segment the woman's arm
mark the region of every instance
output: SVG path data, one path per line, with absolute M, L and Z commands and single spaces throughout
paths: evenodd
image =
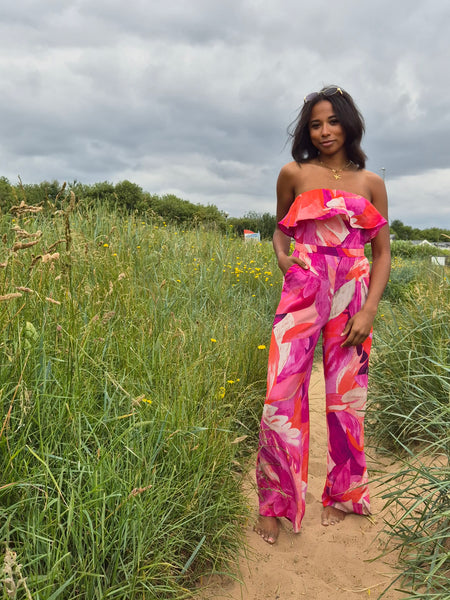
M 277 182 L 277 210 L 276 215 L 277 219 L 277 223 L 284 218 L 288 212 L 295 198 L 294 176 L 293 169 L 297 171 L 299 167 L 296 163 L 289 163 L 281 169 Z M 293 264 L 298 264 L 304 268 L 309 268 L 300 258 L 289 255 L 290 247 L 290 237 L 283 233 L 277 224 L 275 230 L 273 237 L 273 247 L 277 258 L 278 264 L 284 275 Z
M 344 329 L 342 335 L 348 337 L 341 347 L 357 345 L 363 342 L 369 334 L 377 311 L 378 305 L 389 278 L 391 261 L 390 252 L 389 226 L 385 225 L 371 242 L 372 250 L 372 266 L 368 294 L 362 309 L 351 318 Z M 370 172 L 369 179 L 372 203 L 381 215 L 388 221 L 387 195 L 383 179 Z

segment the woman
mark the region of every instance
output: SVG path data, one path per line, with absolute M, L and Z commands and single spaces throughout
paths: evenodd
M 386 192 L 383 180 L 375 174 L 365 170 L 365 155 L 360 146 L 365 124 L 349 93 L 338 87 L 330 86 L 306 96 L 292 136 L 292 155 L 295 160 L 282 167 L 277 184 L 277 225 L 273 238 L 273 245 L 284 280 L 280 304 L 276 312 L 269 355 L 267 395 L 262 418 L 257 466 L 260 514 L 255 530 L 269 543 L 275 543 L 279 533 L 279 516 L 291 520 L 295 532 L 299 531 L 305 508 L 309 439 L 308 390 L 315 346 L 322 332 L 328 433 L 327 476 L 323 497 L 322 525 L 332 525 L 344 519 L 346 513 L 370 514 L 366 464 L 363 443 L 363 422 L 367 391 L 368 358 L 370 353 L 372 325 L 390 270 L 390 251 Z M 369 281 L 369 266 L 362 247 L 371 240 L 373 262 Z M 291 237 L 295 238 L 295 251 L 289 256 Z

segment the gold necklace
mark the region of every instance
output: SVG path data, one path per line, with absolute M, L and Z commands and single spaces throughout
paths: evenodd
M 324 163 L 318 158 L 317 161 L 318 159 L 319 164 L 325 168 L 329 169 L 332 173 L 335 180 L 340 180 L 341 178 L 341 173 L 346 169 L 353 163 L 350 159 L 342 168 L 336 169 L 335 169 L 329 166 Z

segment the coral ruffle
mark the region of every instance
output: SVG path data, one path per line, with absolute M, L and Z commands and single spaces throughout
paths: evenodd
M 287 214 L 278 224 L 283 232 L 292 237 L 297 238 L 296 234 L 301 227 L 303 222 L 313 220 L 326 220 L 339 215 L 350 227 L 368 230 L 365 241 L 372 239 L 387 222 L 384 218 L 371 203 L 371 202 L 362 196 L 341 190 L 323 189 L 315 189 L 300 194 L 294 201 Z

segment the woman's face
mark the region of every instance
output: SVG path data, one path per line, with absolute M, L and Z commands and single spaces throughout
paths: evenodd
M 309 132 L 311 141 L 315 148 L 323 155 L 333 155 L 344 148 L 346 137 L 345 133 L 334 112 L 332 104 L 327 100 L 321 100 L 315 104 L 312 110 L 309 125 Z

